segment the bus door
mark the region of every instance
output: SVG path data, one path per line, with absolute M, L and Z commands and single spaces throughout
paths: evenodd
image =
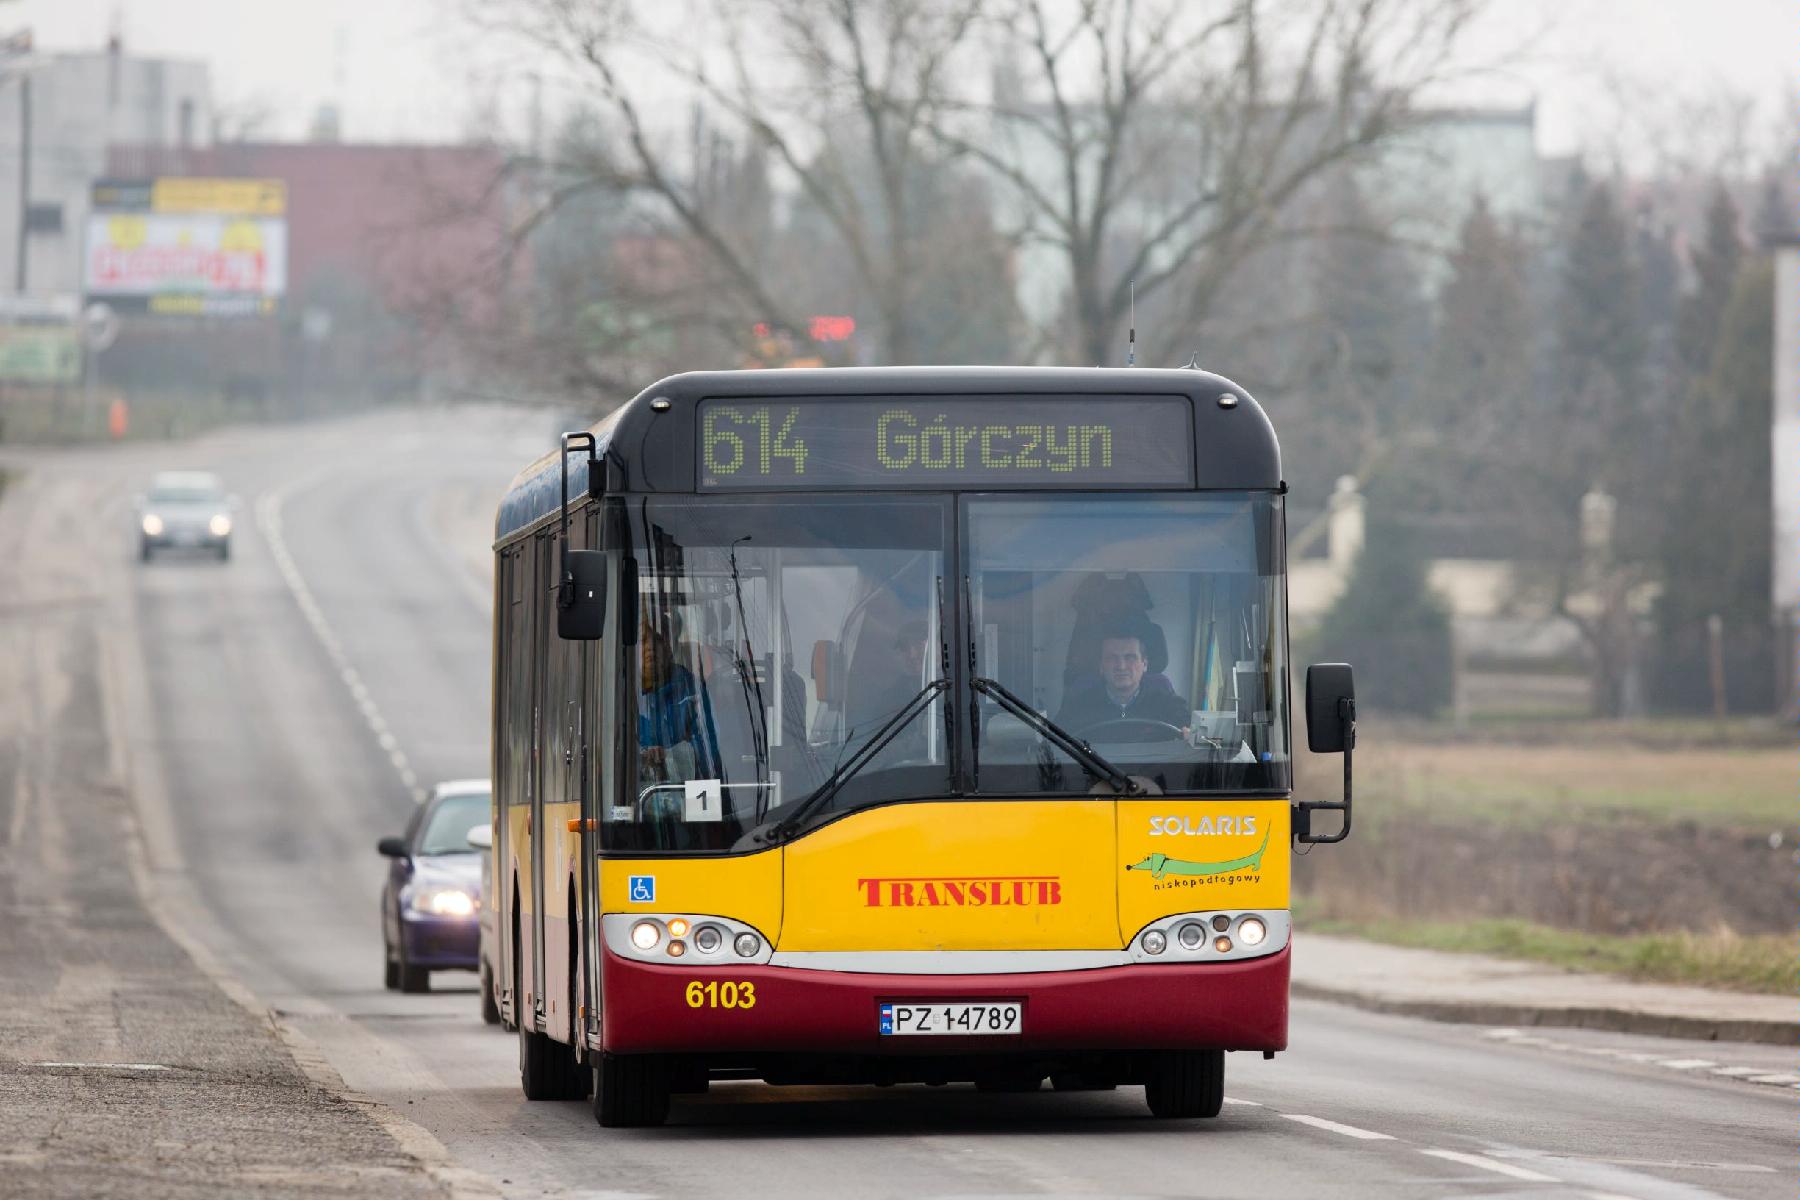
M 585 1045 L 590 1031 L 598 1031 L 600 1006 L 598 932 L 600 928 L 597 863 L 601 806 L 607 803 L 605 788 L 617 746 L 616 688 L 610 685 L 617 675 L 620 651 L 619 622 L 609 619 L 609 633 L 597 642 L 585 643 L 581 675 L 582 706 L 586 715 L 582 745 L 580 812 L 582 821 L 578 852 L 581 944 L 579 1002 L 584 1007 L 575 1014 L 575 1044 Z M 602 538 L 599 510 L 590 508 L 585 524 L 585 545 L 607 548 L 607 596 L 621 596 L 617 549 Z M 617 612 L 618 599 L 610 601 Z
M 539 671 L 535 628 L 529 599 L 538 579 L 537 547 L 529 541 L 507 550 L 501 561 L 507 598 L 503 626 L 505 673 L 496 683 L 502 690 L 500 742 L 502 753 L 496 787 L 503 800 L 498 840 L 493 852 L 494 886 L 498 894 L 493 930 L 499 957 L 493 968 L 498 974 L 503 1008 L 516 1023 L 522 1021 L 532 980 L 524 951 L 528 930 L 535 919 L 524 902 L 531 893 L 531 836 L 529 823 L 536 776 Z
M 544 794 L 554 769 L 540 749 L 555 736 L 556 714 L 551 710 L 552 680 L 558 660 L 551 606 L 540 602 L 553 573 L 555 543 L 547 533 L 533 538 L 534 568 L 529 585 L 537 589 L 540 600 L 530 606 L 536 615 L 532 635 L 534 674 L 533 683 L 533 743 L 526 844 L 521 849 L 520 859 L 528 874 L 530 921 L 522 950 L 529 946 L 522 978 L 529 998 L 523 1027 L 534 1030 L 541 1028 L 540 1018 L 544 1011 L 544 938 L 545 890 L 544 847 L 554 842 L 545 827 Z
M 577 867 L 586 854 L 579 848 L 586 836 L 579 824 L 571 831 L 570 822 L 591 814 L 587 788 L 593 708 L 590 679 L 597 650 L 588 641 L 564 639 L 557 633 L 554 601 L 542 606 L 546 616 L 543 728 L 544 750 L 534 810 L 533 878 L 534 902 L 540 918 L 533 924 L 534 994 L 541 1030 L 558 1039 L 574 1037 L 581 992 L 576 938 L 582 926 L 580 895 L 587 870 Z M 546 535 L 539 545 L 546 562 L 544 587 L 553 594 L 561 576 L 563 547 L 560 534 Z M 571 529 L 569 549 L 583 549 L 592 545 L 587 518 Z M 571 883 L 577 895 L 571 905 Z

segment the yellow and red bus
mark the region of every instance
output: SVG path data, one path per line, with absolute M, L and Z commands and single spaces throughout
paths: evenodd
M 1262 409 L 1235 383 L 1203 371 L 926 368 L 697 373 L 666 378 L 519 474 L 497 514 L 494 662 L 494 842 L 483 985 L 520 1042 L 522 1086 L 530 1099 L 594 1098 L 601 1125 L 660 1124 L 672 1098 L 724 1077 L 786 1083 L 970 1082 L 991 1089 L 1142 1087 L 1157 1116 L 1208 1117 L 1220 1110 L 1226 1050 L 1277 1052 L 1287 1047 L 1291 846 L 1348 833 L 1348 766 L 1342 802 L 1294 804 L 1285 604 L 1284 491 L 1277 439 Z M 1307 673 L 1308 737 L 1313 750 L 1345 750 L 1355 737 L 1349 668 L 1330 664 Z M 1339 811 L 1333 832 L 1312 828 L 1317 809 Z

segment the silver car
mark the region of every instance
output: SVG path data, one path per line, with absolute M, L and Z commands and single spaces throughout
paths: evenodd
M 172 547 L 194 548 L 212 553 L 223 561 L 228 559 L 236 500 L 225 493 L 218 477 L 206 472 L 162 472 L 154 476 L 148 493 L 138 499 L 140 559 L 149 562 L 155 550 Z

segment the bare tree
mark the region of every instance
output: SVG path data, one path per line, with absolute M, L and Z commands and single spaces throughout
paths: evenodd
M 710 128 L 766 155 L 769 166 L 834 233 L 855 284 L 871 299 L 880 317 L 878 358 L 892 363 L 915 360 L 919 247 L 935 215 L 919 212 L 938 147 L 926 134 L 926 117 L 984 0 L 691 0 L 676 21 L 649 6 L 594 0 L 516 0 L 485 16 L 561 55 L 617 135 L 553 164 L 558 183 L 546 196 L 547 211 L 572 196 L 599 189 L 651 200 L 669 227 L 691 239 L 715 265 L 725 294 L 751 322 L 803 331 L 807 326 L 780 285 L 781 264 L 769 261 L 770 231 L 734 229 L 736 213 L 708 201 L 692 142 L 685 144 L 654 116 L 675 106 Z
M 1064 266 L 1075 353 L 1057 355 L 1086 363 L 1116 359 L 1134 288 L 1140 302 L 1164 293 L 1166 338 L 1149 346 L 1153 357 L 1170 355 L 1221 303 L 1230 279 L 1261 247 L 1302 233 L 1281 220 L 1292 200 L 1345 165 L 1367 159 L 1402 132 L 1419 93 L 1449 78 L 1474 0 L 996 0 L 994 36 L 998 81 L 991 99 L 941 106 L 933 126 L 945 144 L 981 163 L 1010 187 L 1024 244 L 1051 250 Z

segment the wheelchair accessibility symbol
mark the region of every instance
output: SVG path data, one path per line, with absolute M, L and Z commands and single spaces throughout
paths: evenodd
M 655 877 L 650 875 L 633 875 L 628 877 L 628 897 L 630 903 L 655 903 Z

